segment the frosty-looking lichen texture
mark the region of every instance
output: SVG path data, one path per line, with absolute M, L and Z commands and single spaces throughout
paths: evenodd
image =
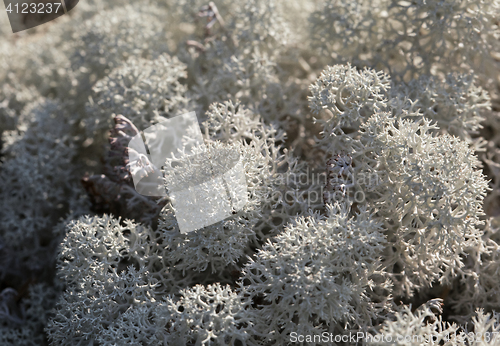
M 259 333 L 280 344 L 287 343 L 290 332 L 296 332 L 303 335 L 315 335 L 325 331 L 334 331 L 338 323 L 345 323 L 353 327 L 367 326 L 382 313 L 387 306 L 383 297 L 377 296 L 380 288 L 389 289 L 391 284 L 386 278 L 381 263 L 381 256 L 386 242 L 382 231 L 381 224 L 374 220 L 369 210 L 363 208 L 354 216 L 350 216 L 348 206 L 336 204 L 328 206 L 328 216 L 312 215 L 306 218 L 300 217 L 288 225 L 283 233 L 279 234 L 273 241 L 268 241 L 252 260 L 244 267 L 243 289 L 255 299 L 262 299 L 256 314 L 262 318 L 261 323 L 255 326 Z M 377 293 L 372 289 L 378 284 Z

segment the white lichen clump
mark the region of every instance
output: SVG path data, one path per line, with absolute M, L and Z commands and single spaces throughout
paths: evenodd
M 373 290 L 375 286 L 386 289 L 390 289 L 390 282 L 386 280 L 384 271 L 381 264 L 381 256 L 386 242 L 380 224 L 375 221 L 369 211 L 363 208 L 352 218 L 346 206 L 329 205 L 327 218 L 316 215 L 305 218 L 299 218 L 285 228 L 284 232 L 276 237 L 273 242 L 269 241 L 244 268 L 243 288 L 246 293 L 263 300 L 256 313 L 262 320 L 256 327 L 260 334 L 284 344 L 290 333 L 294 331 L 303 335 L 315 335 L 327 331 L 335 330 L 336 323 L 346 323 L 356 327 L 370 325 L 372 319 L 376 319 L 386 307 Z
M 112 117 L 116 115 L 123 115 L 133 122 L 135 126 L 142 130 L 169 117 L 187 112 L 189 107 L 189 99 L 186 94 L 188 88 L 178 80 L 188 77 L 185 70 L 186 66 L 175 57 L 164 54 L 154 60 L 148 60 L 143 58 L 131 57 L 126 64 L 115 69 L 106 77 L 99 81 L 93 86 L 91 99 L 87 104 L 89 116 L 84 119 L 86 130 L 91 134 L 109 131 L 112 121 Z

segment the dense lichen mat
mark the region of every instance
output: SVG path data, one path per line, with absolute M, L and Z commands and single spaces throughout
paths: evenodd
M 357 345 L 500 345 L 500 1 L 284 0 L 144 0 L 80 1 L 68 14 L 32 29 L 12 34 L 7 12 L 0 15 L 0 345 Z M 172 126 L 184 114 L 192 123 Z

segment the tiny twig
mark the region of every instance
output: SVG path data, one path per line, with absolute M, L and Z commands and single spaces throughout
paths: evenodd
M 220 24 L 222 28 L 223 27 L 225 26 L 225 23 L 216 6 L 214 2 L 210 2 L 209 5 L 213 12 L 215 17 Z
M 217 7 L 214 2 L 209 2 L 209 4 L 202 7 L 196 16 L 201 17 L 207 17 L 207 23 L 205 26 L 205 34 L 206 38 L 211 36 L 211 29 L 217 21 L 219 23 L 222 29 L 223 27 L 224 29 L 225 23 L 222 17 L 219 12 Z
M 199 51 L 204 52 L 205 52 L 206 49 L 205 48 L 202 44 L 196 41 L 192 40 L 187 40 L 186 43 L 186 45 L 194 47 L 198 49 Z

